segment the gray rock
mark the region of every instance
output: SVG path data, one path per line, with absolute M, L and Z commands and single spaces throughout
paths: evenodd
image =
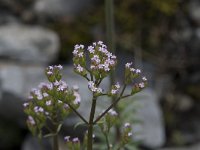
M 200 144 L 198 144 L 191 146 L 187 147 L 175 148 L 165 148 L 159 150 L 200 150 Z
M 56 33 L 47 29 L 37 26 L 32 27 L 32 26 L 19 25 L 15 24 L 11 24 L 4 26 L 0 26 L 0 56 L 1 58 L 18 60 L 19 61 L 23 61 L 35 63 L 48 63 L 54 61 L 56 58 L 58 53 L 59 43 L 59 39 Z
M 76 15 L 82 11 L 84 11 L 91 4 L 92 0 L 84 0 L 84 4 L 82 1 L 83 0 L 37 0 L 34 6 L 34 11 L 39 15 L 43 14 L 42 15 L 50 17 L 61 16 L 72 16 Z
M 52 150 L 49 140 L 45 139 L 42 140 L 42 144 L 43 146 L 42 148 L 37 138 L 30 135 L 28 136 L 27 136 L 22 144 L 22 146 L 21 150 L 37 150 L 35 149 L 40 150 Z
M 141 120 L 142 123 L 133 125 L 133 132 L 139 133 L 133 138 L 136 140 L 141 140 L 144 145 L 146 146 L 154 149 L 162 146 L 165 142 L 165 136 L 164 125 L 161 108 L 160 108 L 158 100 L 158 97 L 153 89 L 147 89 L 139 93 L 132 98 L 135 99 L 140 107 L 137 110 L 136 115 L 139 120 Z
M 200 24 L 200 2 L 197 0 L 192 0 L 194 1 L 190 1 L 189 9 L 189 13 L 192 19 L 198 23 Z

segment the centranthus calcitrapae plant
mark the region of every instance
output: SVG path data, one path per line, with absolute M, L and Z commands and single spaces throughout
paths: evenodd
M 58 134 L 62 126 L 64 119 L 72 112 L 76 114 L 83 122 L 87 127 L 87 129 L 83 143 L 77 138 L 72 138 L 67 135 L 64 139 L 69 150 L 79 150 L 83 149 L 92 150 L 94 141 L 94 126 L 98 125 L 105 136 L 108 150 L 115 149 L 120 149 L 130 142 L 132 138 L 131 126 L 130 123 L 125 123 L 121 135 L 121 140 L 116 148 L 112 148 L 109 143 L 107 137 L 111 127 L 115 125 L 118 118 L 118 114 L 112 108 L 121 100 L 140 92 L 147 85 L 147 80 L 145 77 L 141 77 L 141 71 L 132 67 L 132 62 L 126 63 L 125 68 L 123 85 L 120 85 L 119 82 L 111 86 L 111 88 L 107 91 L 101 88 L 101 84 L 104 78 L 105 78 L 115 69 L 117 62 L 117 57 L 107 50 L 107 46 L 103 44 L 104 43 L 100 41 L 94 43 L 86 49 L 85 49 L 84 45 L 75 45 L 73 53 L 74 71 L 88 81 L 88 85 L 85 86 L 92 92 L 91 105 L 89 114 L 89 118 L 86 118 L 76 110 L 79 108 L 81 100 L 77 87 L 70 88 L 64 80 L 63 82 L 61 71 L 64 68 L 60 65 L 50 66 L 44 71 L 49 82 L 47 83 L 40 83 L 38 87 L 30 92 L 29 100 L 24 103 L 24 112 L 28 115 L 27 124 L 33 135 L 37 135 L 39 138 L 48 137 L 53 137 L 53 150 L 59 150 L 58 139 Z M 102 113 L 95 115 L 97 102 L 101 96 L 107 96 L 115 99 Z M 128 86 L 132 87 L 131 91 L 126 91 Z M 140 82 L 136 82 L 135 78 L 139 78 Z

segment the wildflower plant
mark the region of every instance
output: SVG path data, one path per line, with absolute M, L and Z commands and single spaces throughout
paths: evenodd
M 29 101 L 24 103 L 24 111 L 28 116 L 27 123 L 28 127 L 32 133 L 40 138 L 45 137 L 52 136 L 54 140 L 54 150 L 58 150 L 57 136 L 60 130 L 64 120 L 72 111 L 87 125 L 87 130 L 83 144 L 87 150 L 93 150 L 94 125 L 98 125 L 105 136 L 107 138 L 111 128 L 117 123 L 118 114 L 112 108 L 121 100 L 141 91 L 147 85 L 147 81 L 146 77 L 142 77 L 139 83 L 134 80 L 141 77 L 141 70 L 132 67 L 132 62 L 125 64 L 125 69 L 124 84 L 120 86 L 119 82 L 115 83 L 107 92 L 101 86 L 102 81 L 114 70 L 117 64 L 117 57 L 107 50 L 107 46 L 101 41 L 94 43 L 86 48 L 82 45 L 75 45 L 73 52 L 74 71 L 88 81 L 87 87 L 92 92 L 91 102 L 91 106 L 89 115 L 89 119 L 84 118 L 77 110 L 79 108 L 81 100 L 77 87 L 70 88 L 64 80 L 63 82 L 61 71 L 64 68 L 60 65 L 50 66 L 44 71 L 49 82 L 47 83 L 40 83 L 37 89 L 34 89 L 30 92 Z M 115 99 L 103 112 L 95 116 L 97 101 L 100 96 L 107 96 Z M 125 123 L 122 133 L 122 140 L 119 145 L 118 149 L 122 148 L 126 144 L 131 141 L 132 132 L 131 131 L 131 126 L 129 123 Z M 81 143 L 79 139 L 67 136 L 64 138 L 69 150 L 81 150 Z M 132 91 L 125 92 L 129 94 L 124 94 L 126 89 L 130 84 L 132 87 Z M 111 149 L 108 139 L 106 139 L 107 149 Z M 50 133 L 45 136 L 43 132 L 45 128 Z

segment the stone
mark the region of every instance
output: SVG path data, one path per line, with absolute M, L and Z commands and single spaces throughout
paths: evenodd
M 23 143 L 22 142 L 22 146 L 21 150 L 37 150 L 35 149 L 40 150 L 50 150 L 52 149 L 50 144 L 49 140 L 45 139 L 42 140 L 42 145 L 43 145 L 42 149 L 40 144 L 41 143 L 39 143 L 37 138 L 32 136 L 33 135 L 28 135 L 25 139 Z
M 57 34 L 52 31 L 42 27 L 36 26 L 32 26 L 16 24 L 9 24 L 0 27 L 0 58 L 26 62 L 30 63 L 42 63 L 47 64 L 54 61 L 57 58 L 59 45 L 59 39 L 57 35 Z
M 143 146 L 154 149 L 162 146 L 165 142 L 165 134 L 164 123 L 161 109 L 159 105 L 158 97 L 155 92 L 155 91 L 149 88 L 147 89 L 146 89 L 140 93 L 139 93 L 132 97 L 135 99 L 139 108 L 137 108 L 135 116 L 141 121 L 141 124 L 137 124 L 133 125 L 133 132 L 138 133 L 135 137 L 134 135 L 134 139 L 137 140 L 141 141 Z
M 200 148 L 200 144 L 196 144 L 191 146 L 186 147 L 176 148 L 168 148 L 158 149 L 161 150 L 199 150 Z
M 190 1 L 189 7 L 188 11 L 189 10 L 190 17 L 196 22 L 199 24 L 200 24 L 200 2 L 197 0 L 192 0 L 194 1 Z
M 34 5 L 34 10 L 38 15 L 42 15 L 50 17 L 56 17 L 69 16 L 73 16 L 78 14 L 85 10 L 91 4 L 92 0 L 84 0 L 84 4 L 82 1 L 82 0 L 48 0 L 37 0 Z

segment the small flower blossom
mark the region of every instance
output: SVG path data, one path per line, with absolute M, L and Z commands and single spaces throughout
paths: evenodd
M 69 140 L 70 142 L 70 136 L 66 136 L 65 135 L 64 140 L 68 142 Z
M 139 88 L 143 89 L 145 86 L 146 85 L 142 82 L 138 84 L 139 86 Z
M 140 69 L 136 69 L 135 71 L 138 75 L 139 73 L 140 75 L 141 71 Z
M 100 94 L 101 93 L 104 91 L 100 88 L 98 88 L 97 87 L 96 92 Z
M 38 110 L 40 112 L 44 112 L 44 109 L 41 107 L 39 107 Z
M 115 86 L 117 89 L 120 89 L 120 85 L 118 81 Z
M 78 53 L 78 57 L 80 58 L 83 57 L 83 52 L 79 52 L 81 53 Z
M 113 116 L 117 116 L 117 112 L 112 109 L 111 108 L 108 112 L 109 114 Z
M 89 46 L 88 49 L 89 53 L 94 54 L 95 51 L 93 46 Z
M 130 123 L 125 123 L 124 126 L 125 128 L 129 128 L 131 126 Z
M 82 65 L 81 67 L 79 63 L 76 68 L 78 72 L 81 72 L 79 73 L 83 72 L 83 68 Z
M 58 100 L 58 102 L 59 104 L 64 103 L 60 100 Z
M 130 71 L 134 73 L 136 70 L 134 68 L 130 68 Z
M 126 63 L 125 67 L 127 68 L 131 68 L 130 67 L 132 64 L 132 62 L 128 63 Z
M 73 137 L 72 142 L 77 143 L 79 142 L 79 139 L 78 138 L 74 138 Z
M 59 64 L 60 65 L 54 66 L 60 70 L 64 69 L 63 68 L 63 66 Z
M 28 103 L 24 103 L 23 106 L 26 107 L 30 104 Z
M 147 79 L 146 77 L 142 77 L 142 79 L 144 82 L 148 80 Z
M 53 72 L 51 71 L 47 71 L 47 75 L 53 75 Z
M 132 135 L 132 133 L 130 131 L 128 134 L 128 137 L 131 137 Z
M 75 51 L 71 52 L 76 56 L 77 55 L 79 51 L 76 49 L 73 50 Z
M 81 100 L 81 99 L 80 95 L 76 92 L 74 92 L 75 100 L 74 99 L 74 104 L 80 104 Z
M 35 121 L 32 116 L 28 116 L 28 121 L 31 125 L 35 125 Z
M 52 102 L 51 101 L 51 100 L 47 101 L 46 102 L 46 106 L 50 106 Z
M 117 94 L 118 90 L 112 89 L 111 92 L 112 96 L 113 95 Z
M 45 97 L 46 97 L 50 96 L 46 93 L 43 93 L 44 98 Z
M 63 105 L 64 109 L 68 109 L 69 107 L 69 105 L 67 104 L 65 104 Z

